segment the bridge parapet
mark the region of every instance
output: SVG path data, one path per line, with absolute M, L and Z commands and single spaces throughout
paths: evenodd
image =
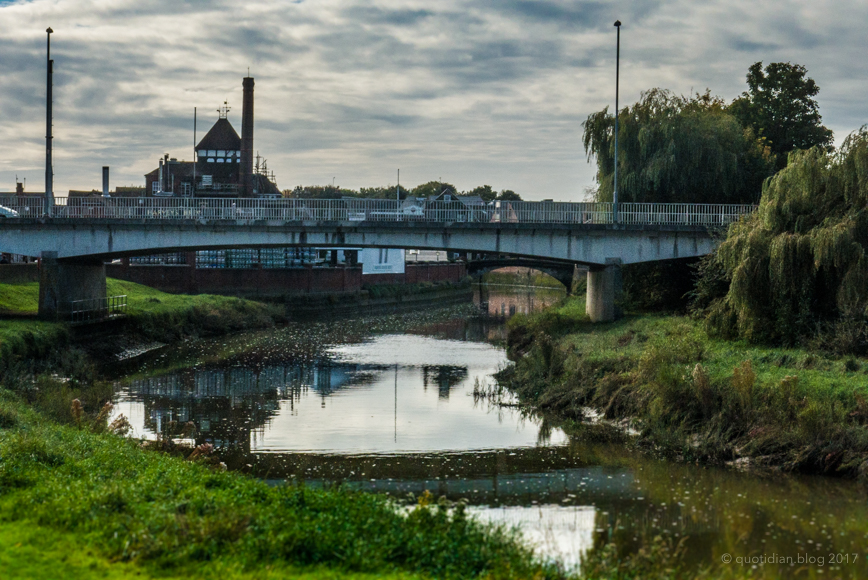
M 301 199 L 203 198 L 100 198 L 57 198 L 49 216 L 43 216 L 43 207 L 32 199 L 10 196 L 0 198 L 0 205 L 16 210 L 20 217 L 40 218 L 148 220 L 153 221 L 210 220 L 301 222 L 305 221 L 477 223 L 614 225 L 612 203 L 582 202 L 537 202 L 501 201 L 472 205 L 459 201 L 405 201 L 353 198 L 334 200 Z M 621 203 L 618 211 L 619 225 L 672 225 L 717 227 L 726 225 L 755 210 L 753 205 Z

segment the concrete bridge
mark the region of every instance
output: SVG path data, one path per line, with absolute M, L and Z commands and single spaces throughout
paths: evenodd
M 114 258 L 177 251 L 254 247 L 284 247 L 288 246 L 410 248 L 506 255 L 561 264 L 578 264 L 588 266 L 588 312 L 593 321 L 614 319 L 614 303 L 619 284 L 619 265 L 706 255 L 716 246 L 712 233 L 753 209 L 749 206 L 668 204 L 620 204 L 619 223 L 613 223 L 610 203 L 499 202 L 474 208 L 451 202 L 429 202 L 423 207 L 415 206 L 410 210 L 392 200 L 266 200 L 250 199 L 130 198 L 87 204 L 71 199 L 55 205 L 51 216 L 38 217 L 20 207 L 22 217 L 0 220 L 0 249 L 5 252 L 41 257 L 40 316 L 50 320 L 67 314 L 73 302 L 106 300 L 104 261 Z

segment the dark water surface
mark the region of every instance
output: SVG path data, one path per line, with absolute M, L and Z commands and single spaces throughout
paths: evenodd
M 868 544 L 868 503 L 856 484 L 829 479 L 764 476 L 652 460 L 617 446 L 570 442 L 562 431 L 509 405 L 508 394 L 494 400 L 495 383 L 491 375 L 507 363 L 502 346 L 505 336 L 503 320 L 513 313 L 536 310 L 559 299 L 563 293 L 490 287 L 476 292 L 475 304 L 401 315 L 296 324 L 273 330 L 187 343 L 117 366 L 115 412 L 128 416 L 138 436 L 184 438 L 213 443 L 229 466 L 275 482 L 304 482 L 309 485 L 341 484 L 402 497 L 427 491 L 456 500 L 465 498 L 478 518 L 519 526 L 524 536 L 545 554 L 573 567 L 583 552 L 613 540 L 624 553 L 635 552 L 657 535 L 686 543 L 688 560 L 700 568 L 731 556 L 730 565 L 769 578 L 867 578 L 864 550 Z

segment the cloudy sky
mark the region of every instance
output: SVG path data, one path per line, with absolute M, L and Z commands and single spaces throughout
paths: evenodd
M 707 88 L 729 100 L 743 92 L 746 69 L 754 62 L 788 61 L 803 64 L 822 89 L 818 99 L 825 124 L 835 131 L 837 141 L 868 120 L 864 98 L 868 88 L 868 2 L 853 0 L 668 0 L 595 1 L 575 0 L 0 0 L 0 191 L 13 190 L 16 176 L 27 179 L 27 190 L 44 190 L 45 80 L 45 28 L 52 26 L 52 56 L 55 61 L 55 192 L 101 187 L 101 166 L 111 165 L 112 185 L 140 185 L 163 153 L 187 160 L 193 155 L 193 109 L 198 106 L 200 139 L 216 119 L 218 106 L 228 100 L 231 121 L 240 134 L 241 80 L 249 69 L 256 82 L 255 148 L 265 157 L 281 188 L 332 182 L 350 188 L 394 184 L 398 167 L 405 186 L 442 178 L 465 190 L 481 184 L 516 191 L 528 199 L 580 200 L 595 178 L 581 145 L 581 121 L 593 112 L 614 104 L 615 19 L 622 20 L 621 103 L 633 103 L 644 88 L 663 87 L 684 94 Z

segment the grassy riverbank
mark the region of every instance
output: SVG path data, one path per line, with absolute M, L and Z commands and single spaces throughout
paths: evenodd
M 106 425 L 105 403 L 112 397 L 111 386 L 99 382 L 89 355 L 74 348 L 71 329 L 62 324 L 43 323 L 34 319 L 38 294 L 37 284 L 0 285 L 0 361 L 0 569 L 4 578 L 124 578 L 128 577 L 193 578 L 497 578 L 562 577 L 556 568 L 541 564 L 513 533 L 466 518 L 463 505 L 440 504 L 427 495 L 404 507 L 385 497 L 342 489 L 314 490 L 296 486 L 274 487 L 241 474 L 229 473 L 204 448 L 201 456 L 168 443 L 147 445 L 121 436 L 123 425 Z M 281 319 L 283 307 L 227 297 L 171 295 L 129 282 L 108 280 L 109 294 L 128 296 L 128 317 L 117 331 L 163 341 L 270 326 Z
M 242 475 L 224 472 L 206 458 L 198 461 L 143 449 L 139 442 L 114 435 L 101 419 L 70 413 L 67 426 L 48 420 L 8 390 L 0 390 L 0 539 L 0 564 L 18 577 L 123 577 L 137 573 L 145 576 L 180 577 L 278 578 L 304 571 L 312 578 L 373 574 L 379 577 L 556 577 L 556 571 L 542 567 L 510 533 L 479 524 L 464 515 L 463 506 L 441 506 L 425 497 L 407 512 L 384 497 L 345 490 L 316 490 L 293 486 L 275 487 Z
M 589 427 L 585 421 L 589 408 L 601 412 L 606 419 L 633 425 L 639 432 L 638 444 L 664 456 L 699 462 L 752 464 L 794 471 L 868 478 L 868 361 L 834 357 L 802 349 L 769 348 L 709 338 L 699 323 L 686 317 L 659 315 L 630 316 L 610 324 L 592 325 L 585 315 L 583 297 L 575 297 L 536 315 L 514 317 L 509 324 L 509 354 L 517 364 L 501 373 L 500 380 L 518 393 L 523 402 L 563 417 L 573 432 L 602 437 L 599 426 Z
M 179 295 L 164 293 L 149 287 L 130 282 L 108 279 L 107 284 L 108 295 L 127 295 L 127 316 L 116 332 L 131 340 L 170 342 L 190 336 L 216 335 L 248 329 L 267 328 L 284 319 L 284 307 L 230 297 L 207 295 Z M 0 284 L 0 350 L 0 371 L 15 362 L 42 361 L 49 366 L 57 363 L 55 359 L 71 346 L 71 331 L 65 324 L 36 321 L 35 317 L 38 307 L 38 283 Z

